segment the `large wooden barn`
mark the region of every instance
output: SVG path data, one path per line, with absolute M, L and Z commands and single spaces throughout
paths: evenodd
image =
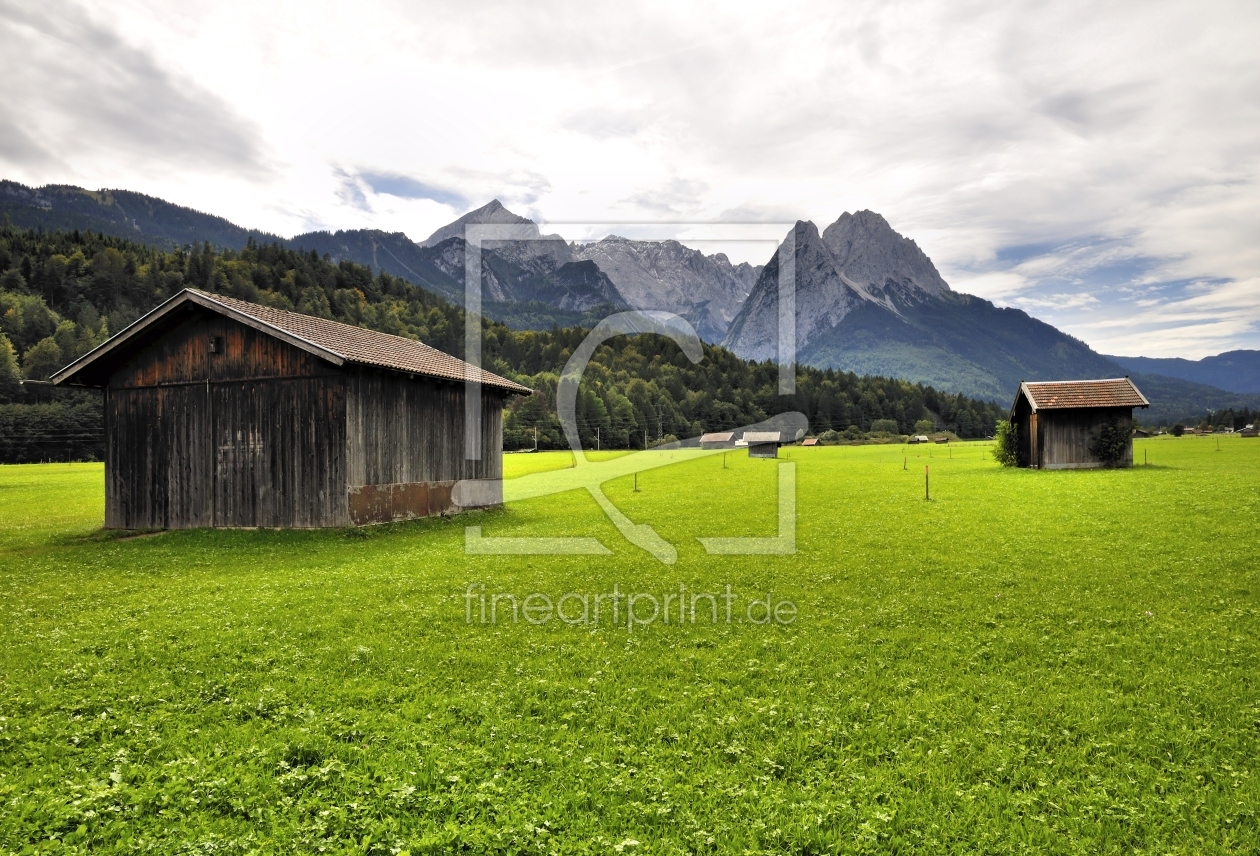
M 187 288 L 52 378 L 56 383 L 104 388 L 106 527 L 124 529 L 163 529 L 205 527 L 327 527 L 376 523 L 502 502 L 502 409 L 506 397 L 531 391 L 420 342 Z M 465 380 L 481 380 L 480 457 L 465 458 Z
M 1045 469 L 1095 468 L 1106 465 L 1089 448 L 1103 426 L 1114 422 L 1131 435 L 1121 466 L 1132 466 L 1132 409 L 1149 407 L 1149 402 L 1128 377 L 1117 379 L 1021 383 L 1010 413 L 1011 422 L 1017 432 L 1017 459 L 1020 466 Z

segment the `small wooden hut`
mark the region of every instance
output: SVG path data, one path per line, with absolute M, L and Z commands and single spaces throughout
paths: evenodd
M 1094 468 L 1106 465 L 1090 449 L 1103 426 L 1114 423 L 1131 435 L 1133 423 L 1132 409 L 1149 407 L 1149 402 L 1128 377 L 1114 379 L 1070 381 L 1022 382 L 1010 412 L 1011 422 L 1017 433 L 1017 459 L 1020 466 L 1044 469 Z M 1132 465 L 1132 436 L 1121 465 Z
M 770 432 L 744 432 L 743 439 L 749 448 L 749 457 L 762 458 L 777 458 L 778 447 L 784 443 L 782 432 L 774 431 Z
M 55 383 L 105 389 L 105 524 L 112 529 L 163 529 L 206 527 L 328 527 L 374 523 L 502 502 L 502 410 L 506 397 L 531 390 L 416 341 L 187 288 L 54 376 Z M 466 459 L 465 380 L 481 382 L 479 458 Z
M 817 438 L 807 438 L 801 441 L 801 445 L 804 447 L 811 447 L 819 445 L 819 442 Z

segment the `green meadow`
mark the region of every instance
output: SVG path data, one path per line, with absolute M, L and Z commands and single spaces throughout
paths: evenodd
M 1257 853 L 1260 842 L 1260 440 L 1186 437 L 1139 440 L 1132 470 L 1036 472 L 998 468 L 985 445 L 786 448 L 776 463 L 736 453 L 675 461 L 602 486 L 616 509 L 676 547 L 671 565 L 628 543 L 585 489 L 521 500 L 498 510 L 349 531 L 185 531 L 138 537 L 103 532 L 103 469 L 95 464 L 0 466 L 0 852 L 7 853 L 1179 853 Z M 774 537 L 778 466 L 795 465 L 796 546 L 793 555 L 707 555 L 698 537 Z M 669 593 L 731 595 L 633 627 L 607 619 L 582 621 L 582 596 L 609 595 L 617 586 L 644 619 Z M 596 538 L 607 555 L 467 555 L 468 525 L 490 538 Z M 505 456 L 507 475 L 523 478 L 573 465 L 567 452 Z M 564 620 L 542 607 L 571 593 Z M 499 601 L 483 622 L 480 596 L 515 595 Z M 766 620 L 765 601 L 794 607 Z M 930 466 L 932 499 L 924 500 L 924 466 Z

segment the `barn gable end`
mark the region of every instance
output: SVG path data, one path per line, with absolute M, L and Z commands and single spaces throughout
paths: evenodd
M 313 356 L 232 320 L 200 311 L 159 336 L 110 376 L 105 395 L 106 451 L 106 526 L 111 528 L 156 529 L 213 526 L 314 527 L 343 525 L 347 521 L 345 488 L 345 383 L 343 375 Z

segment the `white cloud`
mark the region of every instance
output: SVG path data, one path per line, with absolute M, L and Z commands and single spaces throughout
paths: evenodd
M 1141 317 L 1187 324 L 1178 335 L 1153 337 L 1138 351 L 1260 346 L 1256 315 L 1260 289 L 1230 289 L 1260 272 L 1260 147 L 1259 5 L 1232 3 L 751 4 L 413 3 L 336 4 L 226 0 L 119 0 L 38 15 L 0 4 L 6 48 L 0 66 L 24 75 L 0 95 L 0 163 L 14 179 L 128 187 L 227 216 L 246 225 L 289 234 L 311 228 L 383 227 L 422 238 L 469 207 L 496 197 L 521 214 L 553 221 L 812 220 L 824 227 L 845 210 L 874 209 L 924 248 L 954 287 L 1029 309 L 1105 351 L 1132 344 L 1142 328 L 1097 324 Z M 1189 281 L 1202 281 L 1219 302 L 1217 321 L 1177 322 Z M 748 260 L 763 263 L 770 253 L 750 243 Z

